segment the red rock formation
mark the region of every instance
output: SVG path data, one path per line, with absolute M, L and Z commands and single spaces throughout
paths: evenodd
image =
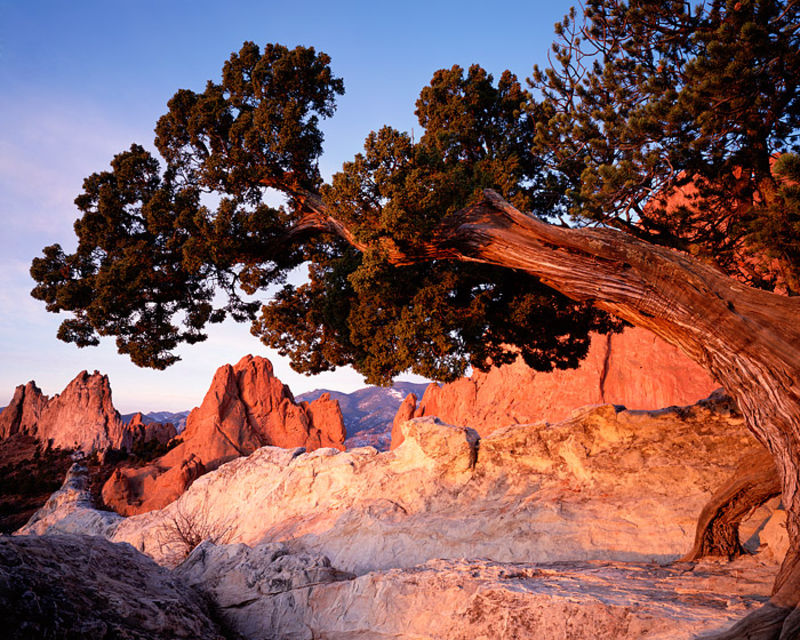
M 436 415 L 447 423 L 473 427 L 483 436 L 508 424 L 544 421 L 556 422 L 566 419 L 574 409 L 585 405 L 610 403 L 623 405 L 630 409 L 652 409 L 675 405 L 687 405 L 707 396 L 718 386 L 702 369 L 674 348 L 644 330 L 630 327 L 621 334 L 594 336 L 587 356 L 578 369 L 536 372 L 520 361 L 473 375 L 442 386 L 431 384 L 413 413 L 414 417 Z M 391 449 L 396 448 L 402 441 L 402 433 L 393 428 Z M 407 417 L 411 401 L 407 398 L 400 410 Z M 404 420 L 398 411 L 397 423 Z
M 5 439 L 17 433 L 32 435 L 36 433 L 40 414 L 48 399 L 41 391 L 34 382 L 30 381 L 25 385 L 18 386 L 10 403 L 0 414 L 0 438 Z
M 412 393 L 407 395 L 401 404 L 393 420 L 391 434 L 391 449 L 395 448 L 404 441 L 404 436 L 400 426 L 407 421 L 415 417 L 415 413 L 417 408 L 417 396 Z M 438 387 L 439 385 L 430 385 Z
M 246 356 L 234 366 L 225 365 L 217 371 L 201 406 L 193 410 L 188 418 L 186 428 L 181 435 L 181 443 L 151 465 L 140 468 L 122 468 L 110 478 L 102 490 L 106 504 L 125 516 L 161 508 L 179 496 L 196 477 L 238 456 L 248 455 L 260 447 L 269 445 L 287 448 L 304 447 L 308 450 L 324 447 L 344 449 L 345 429 L 338 403 L 327 394 L 312 402 L 296 404 L 290 390 L 275 377 L 271 363 L 262 357 Z
M 166 423 L 156 422 L 144 423 L 142 412 L 136 412 L 128 423 L 128 428 L 132 432 L 134 440 L 139 440 L 146 443 L 154 440 L 162 444 L 166 444 L 177 435 L 177 428 L 171 423 Z
M 86 453 L 113 448 L 130 447 L 133 441 L 132 433 L 122 421 L 112 402 L 111 388 L 107 377 L 95 371 L 92 375 L 84 371 L 69 383 L 62 393 L 49 399 L 32 382 L 17 388 L 10 404 L 0 415 L 0 437 L 7 437 L 18 432 L 33 436 L 45 443 L 51 440 L 54 447 L 81 450 Z

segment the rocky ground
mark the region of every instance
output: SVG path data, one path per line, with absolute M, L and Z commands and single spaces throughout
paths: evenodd
M 91 533 L 129 544 L 167 566 L 179 565 L 172 574 L 210 597 L 224 625 L 248 638 L 566 638 L 692 638 L 727 626 L 766 598 L 786 544 L 781 535 L 781 511 L 757 513 L 742 536 L 761 553 L 730 563 L 673 563 L 691 547 L 697 515 L 715 488 L 730 474 L 743 455 L 757 446 L 724 398 L 690 407 L 653 412 L 620 410 L 610 405 L 586 409 L 557 424 L 515 425 L 481 438 L 475 431 L 424 418 L 403 424 L 404 444 L 390 453 L 364 448 L 347 451 L 262 448 L 198 479 L 175 503 L 156 511 L 127 518 L 93 508 L 78 470 L 21 534 Z M 188 519 L 219 534 L 218 544 L 202 543 L 181 563 L 190 548 L 174 536 L 176 525 Z
M 0 619 L 2 623 L 2 637 L 11 640 L 86 638 L 111 638 L 144 640 L 170 638 L 217 640 L 224 638 L 217 623 L 212 620 L 210 607 L 204 597 L 177 577 L 128 545 L 113 544 L 102 538 L 87 536 L 48 536 L 44 537 L 0 537 Z

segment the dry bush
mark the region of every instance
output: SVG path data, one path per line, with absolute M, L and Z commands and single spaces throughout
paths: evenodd
M 207 540 L 216 544 L 225 544 L 230 541 L 233 531 L 233 526 L 212 515 L 210 511 L 207 490 L 196 508 L 190 509 L 180 500 L 175 503 L 174 514 L 163 524 L 158 534 L 158 541 L 162 552 L 168 559 L 170 564 L 176 565 L 183 561 L 198 545 Z

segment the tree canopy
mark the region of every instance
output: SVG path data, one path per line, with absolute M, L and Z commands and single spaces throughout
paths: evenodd
M 416 114 L 425 133 L 417 140 L 388 126 L 368 135 L 363 150 L 326 184 L 316 164 L 323 150 L 319 119 L 331 117 L 344 83 L 333 74 L 328 56 L 311 48 L 245 43 L 202 92 L 177 91 L 155 130 L 160 161 L 137 144 L 115 156 L 109 170 L 88 176 L 76 204 L 83 216 L 74 224 L 79 246 L 72 255 L 54 244 L 32 263 L 33 296 L 46 302 L 49 311 L 72 313 L 59 329 L 59 338 L 86 347 L 105 335 L 116 336 L 118 348 L 139 365 L 163 368 L 176 361 L 175 347 L 205 339 L 204 327 L 228 316 L 252 323 L 254 334 L 292 359 L 293 367 L 310 374 L 350 363 L 373 383 L 384 383 L 405 369 L 446 381 L 467 369 L 522 358 L 537 370 L 575 366 L 588 348 L 588 332 L 618 330 L 616 319 L 555 292 L 523 271 L 425 255 L 457 213 L 480 200 L 485 189 L 492 189 L 521 211 L 556 224 L 611 226 L 648 241 L 690 252 L 753 285 L 793 295 L 800 290 L 800 161 L 798 143 L 800 57 L 798 8 L 793 0 L 713 1 L 693 8 L 676 0 L 589 0 L 582 16 L 572 11 L 557 28 L 550 67 L 534 70 L 526 88 L 507 70 L 496 79 L 479 65 L 437 70 L 417 101 Z M 309 214 L 330 218 L 338 234 L 304 224 Z M 301 284 L 286 282 L 289 272 L 307 264 L 309 277 Z M 278 189 L 287 199 L 280 208 L 266 204 L 269 191 Z M 256 297 L 268 289 L 276 292 L 264 301 Z

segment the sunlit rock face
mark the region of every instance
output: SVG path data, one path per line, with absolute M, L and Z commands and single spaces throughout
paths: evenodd
M 131 418 L 127 425 L 134 435 L 134 439 L 146 443 L 155 441 L 161 444 L 166 444 L 176 436 L 178 432 L 174 424 L 168 422 L 164 423 L 153 421 L 145 421 L 143 414 L 137 411 Z
M 768 597 L 782 548 L 770 529 L 780 529 L 780 512 L 758 516 L 769 524 L 748 523 L 747 530 L 763 532 L 760 556 L 743 558 L 732 565 L 712 561 L 663 567 L 656 564 L 675 559 L 691 547 L 697 515 L 712 493 L 757 445 L 725 397 L 719 394 L 694 406 L 656 411 L 627 411 L 609 404 L 580 410 L 558 424 L 511 425 L 482 438 L 471 428 L 449 426 L 430 416 L 401 423 L 405 443 L 393 451 L 380 453 L 369 447 L 351 450 L 262 447 L 197 479 L 179 499 L 165 508 L 126 518 L 111 514 L 99 519 L 75 483 L 25 530 L 42 534 L 84 529 L 132 545 L 166 566 L 176 566 L 190 550 L 166 536 L 181 518 L 189 517 L 230 544 L 202 544 L 173 572 L 176 578 L 206 593 L 228 627 L 249 639 L 336 639 L 433 637 L 456 640 L 481 637 L 681 640 L 726 627 Z
M 577 369 L 536 372 L 517 359 L 513 364 L 494 368 L 441 386 L 430 384 L 418 405 L 412 404 L 414 417 L 434 415 L 450 424 L 467 425 L 484 435 L 506 425 L 544 421 L 557 422 L 565 419 L 576 407 L 608 403 L 625 406 L 630 409 L 648 409 L 688 405 L 708 396 L 718 386 L 703 369 L 676 349 L 643 329 L 629 328 L 620 334 L 593 336 L 588 355 Z M 392 448 L 399 446 L 403 435 L 394 427 L 392 434 Z M 404 403 L 398 413 L 405 419 L 409 414 L 410 405 Z
M 178 513 L 202 513 L 225 528 L 230 542 L 252 544 L 290 540 L 293 547 L 325 554 L 338 569 L 355 573 L 395 567 L 411 567 L 435 558 L 486 558 L 499 562 L 544 562 L 571 560 L 667 561 L 680 556 L 691 547 L 697 516 L 714 490 L 731 474 L 744 454 L 758 446 L 723 400 L 655 412 L 621 411 L 609 404 L 585 410 L 558 424 L 514 425 L 480 438 L 473 429 L 445 425 L 432 418 L 415 419 L 402 425 L 407 442 L 392 452 L 379 453 L 370 447 L 341 452 L 328 447 L 307 453 L 302 449 L 260 448 L 248 457 L 239 458 L 196 480 L 176 502 L 158 511 L 121 520 L 111 535 L 114 540 L 127 541 L 163 563 L 175 557 L 175 550 L 164 544 L 158 533 Z
M 113 544 L 100 537 L 66 535 L 38 537 L 0 537 L 0 617 L 3 621 L 2 637 L 10 640 L 40 638 L 133 638 L 140 640 L 158 640 L 169 638 L 220 640 L 224 638 L 210 616 L 207 605 L 200 595 L 174 578 L 172 574 L 129 546 Z
M 13 397 L 8 405 L 0 414 L 0 438 L 7 438 L 17 433 L 21 433 L 29 435 L 35 435 L 37 431 L 40 413 L 47 403 L 48 398 L 41 391 L 34 382 L 30 381 L 25 385 L 21 385 L 16 388 Z
M 483 560 L 432 560 L 415 568 L 375 571 L 356 577 L 334 569 L 323 555 L 293 551 L 283 543 L 267 543 L 251 548 L 242 544 L 218 546 L 204 542 L 175 571 L 176 576 L 208 595 L 227 627 L 252 640 L 335 638 L 339 640 L 421 638 L 460 640 L 487 638 L 606 640 L 688 640 L 700 632 L 723 629 L 767 598 L 776 565 L 745 557 L 730 566 L 707 561 L 694 566 L 665 567 L 649 564 L 591 563 L 580 562 L 539 565 L 506 564 Z
M 288 545 L 281 543 L 265 543 L 251 548 L 244 544 L 220 545 L 204 542 L 175 570 L 176 577 L 206 595 L 212 601 L 227 627 L 249 640 L 318 638 L 306 623 L 310 613 L 308 604 L 309 594 L 318 588 L 355 577 L 333 567 L 327 558 L 318 553 L 292 552 Z
M 72 534 L 81 534 L 97 536 L 111 537 L 117 525 L 123 519 L 118 514 L 97 509 L 93 501 L 89 488 L 89 477 L 87 467 L 75 462 L 68 472 L 61 488 L 52 494 L 46 502 L 15 535 Z
M 17 388 L 10 404 L 0 415 L 0 437 L 4 438 L 19 432 L 34 436 L 44 443 L 51 442 L 53 447 L 80 450 L 86 453 L 113 448 L 130 448 L 133 442 L 133 433 L 124 423 L 113 405 L 111 390 L 108 377 L 97 372 L 89 374 L 84 370 L 70 382 L 62 393 L 51 398 L 43 395 L 33 382 Z
M 529 566 L 497 563 L 484 560 L 433 560 L 413 569 L 380 571 L 319 587 L 295 598 L 306 626 L 289 637 L 307 640 L 318 637 L 345 639 L 436 638 L 442 640 L 466 640 L 474 638 L 498 638 L 572 640 L 687 640 L 697 638 L 697 633 L 723 630 L 767 598 L 774 564 L 768 568 L 745 560 L 733 568 L 710 565 L 678 568 L 610 563 L 570 563 Z
M 311 403 L 296 403 L 288 387 L 275 377 L 271 363 L 262 357 L 245 356 L 234 366 L 226 365 L 218 369 L 200 407 L 190 413 L 180 444 L 150 465 L 138 468 L 122 467 L 115 472 L 103 488 L 103 498 L 107 505 L 126 516 L 161 508 L 176 499 L 199 476 L 234 458 L 248 455 L 262 446 L 297 447 L 313 450 L 323 447 L 344 448 L 345 429 L 338 403 L 326 394 Z

